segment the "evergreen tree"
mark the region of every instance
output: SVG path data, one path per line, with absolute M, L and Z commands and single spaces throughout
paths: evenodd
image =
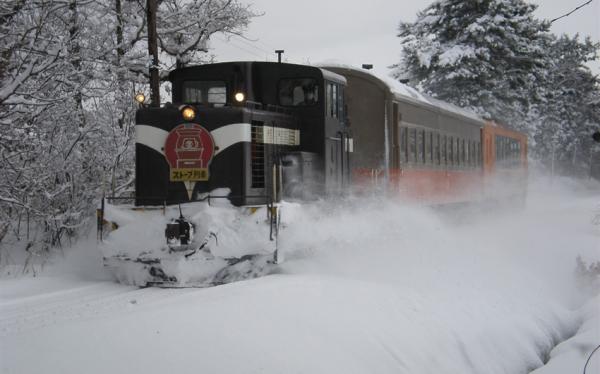
M 537 7 L 520 0 L 440 0 L 434 2 L 418 15 L 414 23 L 401 22 L 399 29 L 403 53 L 400 63 L 394 66 L 394 75 L 398 78 L 408 78 L 413 85 L 433 96 L 473 110 L 488 118 L 492 118 L 522 131 L 526 126 L 524 119 L 532 103 L 538 99 L 534 89 L 537 82 L 544 79 L 548 71 L 545 47 L 548 37 L 549 23 L 536 20 L 532 14 Z
M 537 157 L 544 160 L 549 164 L 553 162 L 567 169 L 579 166 L 587 170 L 593 144 L 591 135 L 600 124 L 600 81 L 585 64 L 597 57 L 600 44 L 591 42 L 590 38 L 580 41 L 578 36 L 571 38 L 564 35 L 560 37 L 553 37 L 546 48 L 550 56 L 550 64 L 546 79 L 537 86 L 540 100 L 529 113 L 529 121 L 533 126 L 534 151 Z

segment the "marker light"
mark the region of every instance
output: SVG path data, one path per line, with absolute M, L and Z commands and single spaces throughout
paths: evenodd
M 194 119 L 196 115 L 195 111 L 192 107 L 186 106 L 181 111 L 182 115 L 185 120 L 190 121 Z
M 143 104 L 145 101 L 145 95 L 142 93 L 137 93 L 134 98 L 136 99 L 134 100 L 140 104 Z
M 234 97 L 237 102 L 243 102 L 245 98 L 245 97 L 244 93 L 240 92 L 239 92 L 235 94 Z

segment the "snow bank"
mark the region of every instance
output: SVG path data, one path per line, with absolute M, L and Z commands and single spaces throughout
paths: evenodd
M 553 374 L 576 373 L 583 373 L 590 374 L 600 372 L 600 337 L 600 296 L 596 296 L 589 301 L 580 311 L 580 317 L 583 321 L 575 336 L 563 342 L 555 347 L 550 353 L 550 360 L 546 365 L 532 372 L 531 374 Z

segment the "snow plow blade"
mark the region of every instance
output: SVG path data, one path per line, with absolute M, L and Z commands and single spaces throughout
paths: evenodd
M 120 283 L 142 287 L 152 286 L 165 287 L 209 287 L 259 277 L 270 273 L 282 259 L 276 248 L 279 223 L 279 207 L 273 205 L 260 207 L 242 208 L 226 205 L 216 206 L 199 202 L 152 209 L 144 209 L 128 206 L 105 204 L 101 215 L 103 227 L 114 228 L 105 234 L 99 233 L 104 264 Z
M 204 254 L 187 256 L 178 254 L 172 256 L 160 258 L 149 258 L 139 257 L 134 259 L 123 256 L 104 258 L 104 264 L 113 274 L 120 283 L 142 287 L 152 286 L 174 288 L 197 287 L 210 287 L 259 277 L 270 273 L 274 267 L 273 255 L 246 255 L 240 258 L 218 258 Z

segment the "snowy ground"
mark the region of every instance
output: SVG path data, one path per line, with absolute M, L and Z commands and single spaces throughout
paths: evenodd
M 36 277 L 5 277 L 0 280 L 0 372 L 5 373 L 410 373 L 527 373 L 537 368 L 536 374 L 581 373 L 590 352 L 600 343 L 600 301 L 593 275 L 584 280 L 575 276 L 577 255 L 588 265 L 600 260 L 600 224 L 592 223 L 600 204 L 600 185 L 582 187 L 568 181 L 543 181 L 533 185 L 526 209 L 520 212 L 455 217 L 451 212 L 441 217 L 427 209 L 402 206 L 383 201 L 355 202 L 345 207 L 318 205 L 289 213 L 293 224 L 282 233 L 288 261 L 273 276 L 206 289 L 140 289 L 114 284 L 103 271 L 94 241 L 78 245 Z M 587 374 L 600 372 L 600 351 L 588 363 Z

